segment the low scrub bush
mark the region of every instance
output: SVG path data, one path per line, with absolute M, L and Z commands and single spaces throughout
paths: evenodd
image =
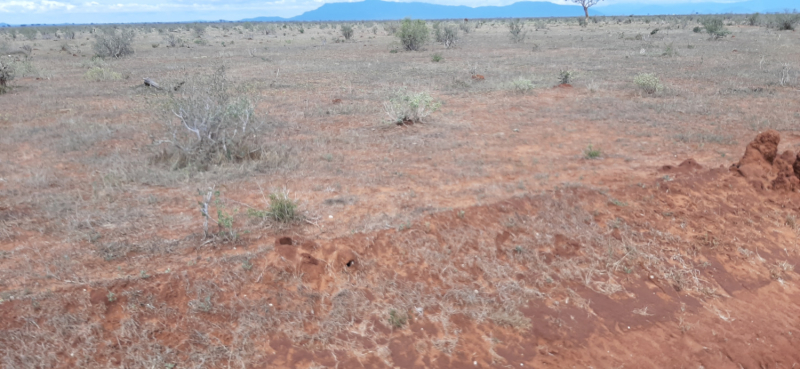
M 796 13 L 785 13 L 775 15 L 774 23 L 777 30 L 786 31 L 790 30 L 793 31 L 795 30 L 795 26 L 800 20 L 800 14 Z
M 96 56 L 103 57 L 119 58 L 133 54 L 134 52 L 132 45 L 135 34 L 134 29 L 128 29 L 114 30 L 110 29 L 95 35 L 95 43 L 93 47 L 95 52 Z
M 84 76 L 85 79 L 91 81 L 99 81 L 120 80 L 122 77 L 120 73 L 114 72 L 108 68 L 98 67 L 93 67 L 88 70 Z
M 714 39 L 718 39 L 722 38 L 726 36 L 731 33 L 727 29 L 722 19 L 718 18 L 706 18 L 701 22 L 706 32 Z
M 441 107 L 441 103 L 435 101 L 429 94 L 424 92 L 414 93 L 409 93 L 404 89 L 400 89 L 388 102 L 384 103 L 386 112 L 389 116 L 392 122 L 399 124 L 420 122 L 429 115 L 437 110 Z
M 14 69 L 10 62 L 6 61 L 7 60 L 0 59 L 0 94 L 7 92 L 8 87 L 8 83 L 14 79 Z
M 761 14 L 757 12 L 753 14 L 749 16 L 748 15 L 747 22 L 750 26 L 754 26 L 758 25 L 760 15 Z
M 341 33 L 343 37 L 347 40 L 349 40 L 353 37 L 354 31 L 353 32 L 353 27 L 349 25 L 342 25 L 341 28 Z
M 509 32 L 509 36 L 512 42 L 517 43 L 523 42 L 525 38 L 527 33 L 524 29 L 525 25 L 524 22 L 519 19 L 516 19 L 508 23 Z
M 202 171 L 208 170 L 210 166 L 224 163 L 259 159 L 263 151 L 259 145 L 260 134 L 265 126 L 257 119 L 255 111 L 256 103 L 244 89 L 227 80 L 224 67 L 219 67 L 210 76 L 200 76 L 189 80 L 176 92 L 171 93 L 163 103 L 162 118 L 169 136 L 160 142 L 169 145 L 153 159 L 155 163 L 163 162 L 168 163 L 172 169 L 180 169 L 189 167 Z
M 634 84 L 642 91 L 648 94 L 654 94 L 663 90 L 663 86 L 657 76 L 653 74 L 647 73 L 643 73 L 637 75 L 634 79 Z
M 458 40 L 458 28 L 453 24 L 446 24 L 442 26 L 441 24 L 437 24 L 434 29 L 435 37 L 436 41 L 441 43 L 447 48 L 453 47 Z
M 417 51 L 421 49 L 424 44 L 428 41 L 429 35 L 429 30 L 425 22 L 421 20 L 414 20 L 407 18 L 403 20 L 399 30 L 396 34 L 406 51 Z
M 519 77 L 511 82 L 511 87 L 513 91 L 518 93 L 523 94 L 527 93 L 533 90 L 535 86 L 534 85 L 531 80 L 523 78 L 524 77 Z

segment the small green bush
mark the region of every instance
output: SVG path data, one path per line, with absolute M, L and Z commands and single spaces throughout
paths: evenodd
M 352 26 L 348 25 L 342 25 L 341 28 L 341 33 L 343 37 L 347 40 L 351 39 L 354 33 Z
M 425 22 L 421 20 L 411 20 L 409 17 L 403 20 L 399 30 L 396 34 L 404 48 L 409 51 L 418 51 L 428 41 L 429 35 L 429 30 Z
M 561 70 L 559 73 L 559 83 L 562 85 L 570 84 L 572 80 L 574 73 L 574 72 L 567 70 Z
M 587 159 L 595 159 L 599 158 L 602 154 L 601 150 L 595 148 L 591 145 L 590 144 L 584 152 L 584 157 Z
M 653 94 L 658 92 L 662 90 L 663 86 L 657 76 L 653 74 L 647 73 L 642 73 L 637 75 L 634 79 L 634 83 L 639 89 L 648 94 Z
M 703 30 L 703 28 L 699 26 L 697 26 L 693 28 L 693 32 L 696 33 L 701 33 Z
M 429 94 L 424 92 L 414 93 L 409 93 L 404 89 L 400 89 L 388 102 L 384 103 L 384 107 L 392 122 L 399 124 L 420 122 L 429 115 L 437 110 L 441 107 L 441 103 L 435 101 Z
M 432 55 L 432 61 L 435 62 L 439 62 L 443 60 L 443 57 L 438 53 Z
M 107 68 L 97 67 L 93 67 L 88 70 L 84 76 L 85 79 L 91 81 L 99 81 L 120 80 L 122 77 L 120 73 L 114 72 Z
M 708 18 L 702 20 L 702 24 L 705 30 L 712 38 L 717 39 L 722 38 L 726 36 L 730 33 L 726 28 L 722 19 L 714 17 Z

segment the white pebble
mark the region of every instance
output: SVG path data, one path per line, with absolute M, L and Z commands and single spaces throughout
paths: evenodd
M 477 361 L 473 361 L 473 363 L 476 367 L 477 365 Z

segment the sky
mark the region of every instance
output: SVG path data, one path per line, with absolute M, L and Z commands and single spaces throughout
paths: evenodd
M 97 23 L 164 22 L 203 20 L 234 20 L 264 16 L 292 17 L 317 8 L 327 2 L 342 2 L 334 0 L 174 0 L 0 0 L 0 23 L 17 24 Z M 521 0 L 415 0 L 418 1 L 446 5 L 484 6 L 489 5 L 507 5 Z M 661 4 L 688 3 L 701 1 L 736 2 L 729 0 L 606 0 L 597 5 L 599 11 L 605 5 L 624 3 Z M 563 0 L 536 0 L 564 4 L 572 4 Z

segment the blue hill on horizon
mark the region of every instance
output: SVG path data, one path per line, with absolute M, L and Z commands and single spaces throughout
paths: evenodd
M 346 21 L 373 20 L 396 20 L 408 17 L 416 19 L 447 19 L 480 18 L 542 17 L 567 17 L 584 15 L 581 7 L 568 5 L 561 5 L 548 2 L 535 2 L 527 1 L 519 2 L 505 6 L 486 6 L 473 8 L 465 6 L 451 6 L 417 2 L 392 2 L 377 0 L 366 0 L 361 2 L 345 3 L 327 3 L 316 9 L 291 18 L 269 17 L 261 17 L 245 19 L 241 21 Z M 602 15 L 601 12 L 590 9 L 590 15 Z
M 611 15 L 615 16 L 624 15 L 671 15 L 702 14 L 748 14 L 757 12 L 762 13 L 771 13 L 787 11 L 792 11 L 800 8 L 800 3 L 796 0 L 751 0 L 732 3 L 719 3 L 711 2 L 693 3 L 652 5 L 634 4 L 616 4 L 603 6 L 601 3 L 596 6 L 597 10 L 606 15 Z
M 349 21 L 372 20 L 396 20 L 408 17 L 416 19 L 507 18 L 560 17 L 579 17 L 584 15 L 581 7 L 572 5 L 562 5 L 549 2 L 533 1 L 523 1 L 504 6 L 489 6 L 475 7 L 442 5 L 418 2 L 393 2 L 377 0 L 366 0 L 360 2 L 326 3 L 316 9 L 291 18 L 273 17 L 261 17 L 242 19 L 241 21 L 279 22 L 284 21 Z M 770 13 L 796 10 L 800 4 L 797 0 L 750 0 L 733 3 L 718 3 L 712 2 L 651 5 L 637 3 L 605 5 L 601 3 L 589 9 L 590 15 L 624 16 L 633 15 L 725 14 L 730 13 L 748 14 L 757 12 Z

